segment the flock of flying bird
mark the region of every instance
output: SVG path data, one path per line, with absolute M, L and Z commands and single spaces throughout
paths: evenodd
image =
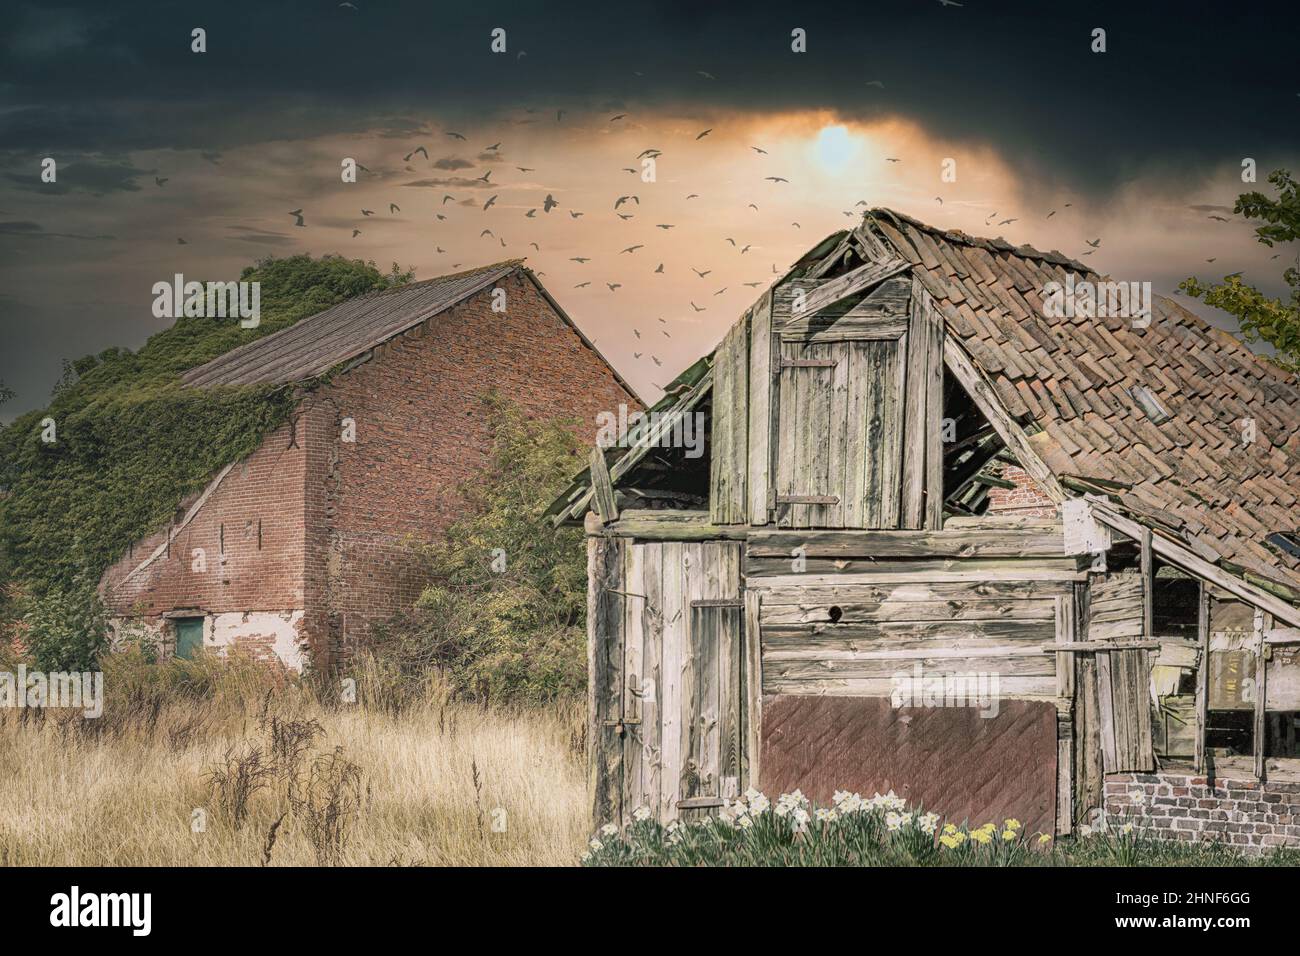
M 482 148 L 479 158 L 487 167 L 484 174 L 462 184 L 480 190 L 506 185 L 492 178 L 499 167 L 493 164 L 495 157 L 505 160 L 501 152 L 502 142 L 497 142 Z M 436 221 L 448 221 L 447 203 L 478 208 L 483 215 L 496 206 L 501 193 L 494 192 L 485 201 L 444 193 L 435 213 Z M 576 209 L 565 209 L 553 193 L 549 192 L 542 199 L 522 213 L 522 218 L 535 220 L 539 215 L 548 216 L 558 209 L 572 221 L 580 220 L 587 212 Z M 624 222 L 635 219 L 641 211 L 641 196 L 630 192 L 613 198 L 611 213 Z M 417 145 L 403 156 L 403 162 L 410 164 L 418 155 L 433 166 L 427 146 Z M 742 257 L 754 250 L 754 245 L 726 235 L 723 239 Z M 984 226 L 1007 226 L 1020 221 L 1017 217 L 999 218 L 995 211 L 985 219 Z M 636 242 L 619 250 L 614 257 L 635 256 L 647 248 L 647 242 Z M 654 146 L 637 153 L 635 163 L 656 159 L 664 153 Z M 478 239 L 495 239 L 503 249 L 508 247 L 507 240 L 486 226 L 479 234 Z M 297 227 L 306 227 L 306 213 L 302 207 L 288 212 Z M 574 255 L 567 259 L 582 268 L 594 260 L 591 255 Z M 1081 256 L 1090 256 L 1096 252 L 1103 241 L 1099 238 L 1085 240 L 1088 250 Z M 774 186 L 790 183 L 788 177 L 769 175 L 761 178 Z M 854 218 L 861 215 L 859 207 L 868 207 L 866 200 L 859 200 L 844 216 Z M 623 287 L 623 282 L 602 278 L 602 282 L 612 294 Z M 655 222 L 651 227 L 664 233 L 677 228 L 677 223 Z M 694 268 L 690 269 L 701 281 L 714 273 L 714 268 Z M 447 130 L 443 135 L 456 142 L 468 142 L 463 133 Z M 689 305 L 694 313 L 707 312 L 707 306 L 698 304 L 693 296 L 688 296 Z M 397 215 L 403 211 L 396 202 L 388 202 L 388 215 Z M 740 283 L 754 289 L 770 280 L 759 279 Z M 514 165 L 514 169 L 524 175 L 537 171 L 534 167 Z M 696 143 L 715 131 L 708 127 L 694 136 Z M 659 261 L 652 271 L 655 275 L 665 275 L 665 262 Z M 619 112 L 607 121 L 612 124 L 624 121 L 628 114 Z M 636 165 L 621 167 L 623 173 L 635 175 L 641 171 Z M 376 215 L 375 209 L 361 208 L 362 221 Z M 759 146 L 749 146 L 756 156 L 767 156 L 768 151 Z M 589 279 L 575 284 L 572 288 L 583 289 L 592 285 L 594 280 Z M 724 295 L 730 287 L 724 286 L 712 293 L 712 299 Z M 155 177 L 156 185 L 161 188 L 168 182 L 167 178 Z M 562 122 L 566 110 L 556 110 L 556 122 Z M 1225 216 L 1209 215 L 1210 220 L 1229 222 Z M 363 234 L 361 229 L 353 226 L 351 236 L 355 238 Z M 658 356 L 651 354 L 650 358 L 657 367 L 663 364 Z M 699 193 L 685 195 L 685 201 L 700 199 Z M 449 250 L 435 244 L 436 253 L 446 255 Z M 899 157 L 885 157 L 892 165 L 902 162 Z M 527 244 L 540 254 L 541 246 L 534 241 Z M 636 340 L 643 340 L 641 330 L 633 327 Z M 1058 214 L 1054 208 L 1044 217 L 1050 220 Z M 659 329 L 664 338 L 672 338 L 668 329 Z M 748 208 L 758 212 L 759 205 L 750 201 Z M 771 274 L 780 275 L 777 265 L 772 263 Z M 636 351 L 633 356 L 640 361 L 645 351 Z M 358 171 L 372 173 L 367 167 L 358 164 Z M 936 195 L 935 201 L 942 206 L 944 198 Z M 458 269 L 463 263 L 454 262 L 451 269 Z M 1070 208 L 1073 203 L 1065 203 L 1061 208 Z M 178 243 L 186 245 L 186 240 L 177 238 Z M 661 316 L 657 322 L 668 325 Z M 797 221 L 790 226 L 802 228 Z M 407 171 L 416 171 L 408 164 Z

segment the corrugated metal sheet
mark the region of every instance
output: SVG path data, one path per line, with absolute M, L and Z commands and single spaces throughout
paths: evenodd
M 522 260 L 509 260 L 461 273 L 439 277 L 348 300 L 282 330 L 235 349 L 182 375 L 182 384 L 188 387 L 289 383 L 309 379 L 372 348 L 496 282 L 520 267 Z
M 894 708 L 887 698 L 812 696 L 776 696 L 763 698 L 760 790 L 772 796 L 797 789 L 824 806 L 836 790 L 856 791 L 865 797 L 889 791 L 954 823 L 968 821 L 972 827 L 1013 818 L 1021 822 L 1028 833 L 1053 833 L 1056 824 L 1057 724 L 1055 705 L 1046 701 L 1000 700 L 997 716 L 983 717 L 976 708 Z

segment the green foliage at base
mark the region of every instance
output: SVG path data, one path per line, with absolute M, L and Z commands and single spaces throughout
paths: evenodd
M 854 794 L 838 793 L 833 807 L 817 808 L 798 792 L 782 796 L 774 806 L 752 790 L 744 799 L 724 808 L 721 815 L 660 825 L 644 807 L 634 813 L 634 821 L 623 829 L 607 824 L 592 839 L 581 863 L 588 866 L 951 866 L 1293 866 L 1300 863 L 1300 850 L 1278 849 L 1261 856 L 1245 856 L 1219 843 L 1178 843 L 1150 838 L 1128 825 L 1056 840 L 1044 834 L 1030 834 L 1014 819 L 980 825 L 941 823 L 938 814 L 927 814 L 891 794 L 864 800 Z
M 410 615 L 392 623 L 380 636 L 376 654 L 414 681 L 425 680 L 430 668 L 442 671 L 459 694 L 500 703 L 538 703 L 582 695 L 586 687 L 585 647 L 586 565 L 582 531 L 569 528 L 556 531 L 543 516 L 547 507 L 581 465 L 580 447 L 571 422 L 529 420 L 517 406 L 487 397 L 483 411 L 490 418 L 494 439 L 490 462 L 482 474 L 462 487 L 467 516 L 451 525 L 442 539 L 421 549 L 431 582 Z
M 165 524 L 184 497 L 201 489 L 218 469 L 254 451 L 266 433 L 285 421 L 294 404 L 290 388 L 181 389 L 178 377 L 187 370 L 353 296 L 409 281 L 410 272 L 381 273 L 373 264 L 331 256 L 317 258 L 301 255 L 283 259 L 266 259 L 242 271 L 241 280 L 261 282 L 261 325 L 242 330 L 237 319 L 179 318 L 172 327 L 151 337 L 137 353 L 116 347 L 71 363 L 48 408 L 24 414 L 0 432 L 0 594 L 13 582 L 32 594 L 68 590 L 77 579 L 95 581 L 128 545 Z

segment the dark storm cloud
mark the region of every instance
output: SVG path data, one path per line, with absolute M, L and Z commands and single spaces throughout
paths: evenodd
M 432 166 L 437 169 L 449 171 L 464 169 L 474 168 L 475 164 L 473 162 L 457 157 L 447 157 L 438 159 Z
M 20 239 L 68 239 L 97 241 L 115 239 L 113 235 L 95 235 L 46 231 L 43 226 L 38 223 L 27 220 L 20 221 L 0 221 L 0 237 L 12 237 Z
M 1195 181 L 1201 168 L 1254 154 L 1264 142 L 1276 156 L 1257 156 L 1263 168 L 1300 151 L 1300 103 L 1295 89 L 1293 37 L 1276 26 L 1292 20 L 1282 4 L 1179 5 L 1176 17 L 1162 4 L 968 3 L 959 8 L 915 0 L 856 5 L 759 1 L 741 5 L 668 3 L 589 6 L 516 2 L 466 10 L 411 0 L 347 7 L 233 3 L 200 7 L 128 0 L 111 8 L 85 3 L 61 10 L 27 7 L 2 64 L 16 109 L 0 114 L 0 141 L 22 148 L 231 148 L 239 144 L 379 128 L 395 138 L 424 133 L 430 118 L 447 123 L 532 108 L 553 119 L 555 108 L 630 111 L 665 108 L 706 111 L 828 108 L 861 120 L 903 115 L 956 142 L 994 143 L 1033 178 L 1095 191 L 1153 171 L 1172 185 Z M 208 53 L 190 53 L 189 33 L 198 24 L 208 32 Z M 490 29 L 507 29 L 507 54 L 488 52 Z M 790 52 L 790 30 L 806 29 L 809 53 Z M 1091 30 L 1107 29 L 1108 53 L 1090 53 Z
M 5 160 L 10 169 L 27 165 L 32 171 L 6 172 L 5 179 L 20 189 L 43 194 L 64 194 L 79 192 L 100 196 L 115 192 L 137 192 L 142 186 L 136 179 L 152 175 L 156 170 L 144 170 L 124 161 L 104 161 L 93 159 L 61 160 L 56 167 L 57 179 L 51 183 L 42 182 L 39 163 L 28 157 L 19 157 L 10 151 Z

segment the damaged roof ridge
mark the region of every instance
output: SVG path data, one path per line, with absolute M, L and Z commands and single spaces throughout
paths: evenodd
M 1009 252 L 1025 258 L 1035 259 L 1067 267 L 1074 271 L 1090 276 L 1103 277 L 1093 269 L 1057 251 L 1044 252 L 1026 244 L 1016 246 L 1001 237 L 995 239 L 973 236 L 960 230 L 945 230 L 927 223 L 907 214 L 885 207 L 875 207 L 865 213 L 865 217 L 873 218 L 879 215 L 891 218 L 897 223 L 904 222 L 916 228 L 951 242 L 998 252 Z

